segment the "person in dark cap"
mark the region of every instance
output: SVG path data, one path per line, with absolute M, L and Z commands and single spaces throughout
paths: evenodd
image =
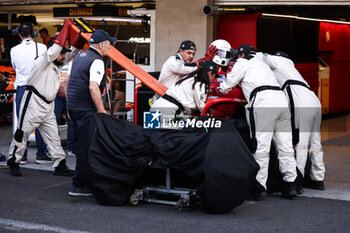
M 248 101 L 246 115 L 251 131 L 252 142 L 251 151 L 259 165 L 260 169 L 256 177 L 257 182 L 252 192 L 252 198 L 258 198 L 266 195 L 266 184 L 268 176 L 268 170 L 270 147 L 272 138 L 275 138 L 278 153 L 279 167 L 283 176 L 284 186 L 281 197 L 290 198 L 297 196 L 295 182 L 297 176 L 296 169 L 296 164 L 292 142 L 292 137 L 290 119 L 290 113 L 288 107 L 288 102 L 278 83 L 274 74 L 268 65 L 256 56 L 256 52 L 254 47 L 248 44 L 245 44 L 238 47 L 238 58 L 232 69 L 228 74 L 226 79 L 221 83 L 218 89 L 221 93 L 225 94 L 239 83 L 240 83 L 245 97 Z
M 196 70 L 198 66 L 199 62 L 206 60 L 212 60 L 213 56 L 217 53 L 217 49 L 213 46 L 208 48 L 204 58 L 199 60 L 195 63 L 193 62 L 196 52 L 196 46 L 194 42 L 189 40 L 184 40 L 180 45 L 178 52 L 174 55 L 167 59 L 168 60 L 164 63 L 160 74 L 159 81 L 167 87 L 170 88 L 175 85 L 178 80 Z
M 72 22 L 70 19 L 66 19 L 62 30 L 50 48 L 42 55 L 35 59 L 27 84 L 27 88 L 23 96 L 20 112 L 19 123 L 13 139 L 9 149 L 9 158 L 7 162 L 12 176 L 21 176 L 22 174 L 19 167 L 19 163 L 27 146 L 27 140 L 30 134 L 38 127 L 53 159 L 54 175 L 71 176 L 75 173 L 67 168 L 66 161 L 66 155 L 62 148 L 55 116 L 54 111 L 54 101 L 59 87 L 60 67 L 74 57 L 78 51 L 74 46 L 76 42 L 80 37 L 78 34 L 72 44 L 72 51 L 64 47 L 69 35 Z
M 263 59 L 270 67 L 274 73 L 280 86 L 288 98 L 291 114 L 291 120 L 293 135 L 293 143 L 296 153 L 296 158 L 298 171 L 297 188 L 297 192 L 300 194 L 304 192 L 302 188 L 304 177 L 308 178 L 304 184 L 306 187 L 324 191 L 324 186 L 325 166 L 323 160 L 323 153 L 320 134 L 320 127 L 322 115 L 321 103 L 318 98 L 295 67 L 293 61 L 289 59 L 288 54 L 282 51 L 277 51 L 273 55 L 265 54 Z M 308 157 L 311 159 L 311 168 L 309 174 L 305 174 L 305 168 Z
M 180 116 L 186 116 L 190 117 L 194 113 L 202 111 L 207 101 L 207 97 L 210 90 L 210 83 L 218 76 L 217 69 L 217 65 L 212 61 L 204 61 L 200 67 L 186 76 L 177 81 L 175 85 L 168 89 L 165 95 L 154 102 L 151 107 L 151 111 L 158 111 L 162 112 L 162 118 L 166 123 Z
M 256 54 L 256 50 L 255 49 L 252 45 L 248 44 L 242 44 L 244 45 L 240 45 L 237 52 L 238 52 L 238 56 L 244 54 L 245 59 L 250 59 L 254 57 L 252 56 Z
M 67 98 L 67 108 L 71 119 L 76 127 L 76 133 L 75 152 L 77 161 L 76 168 L 72 183 L 69 192 L 69 196 L 91 196 L 88 181 L 88 175 L 89 175 L 87 162 L 88 148 L 86 145 L 89 145 L 94 128 L 95 127 L 92 116 L 97 112 L 102 113 L 107 113 L 102 102 L 102 93 L 106 85 L 106 69 L 103 59 L 107 54 L 110 47 L 117 39 L 109 36 L 108 33 L 102 30 L 96 30 L 89 39 L 90 43 L 90 48 L 87 50 L 80 53 L 73 61 L 68 85 Z

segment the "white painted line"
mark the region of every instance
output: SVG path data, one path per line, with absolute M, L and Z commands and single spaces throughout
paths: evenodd
M 326 190 L 322 191 L 309 189 L 304 189 L 305 192 L 301 195 L 300 196 L 310 197 L 317 198 L 328 199 L 335 200 L 350 201 L 350 191 L 348 190 L 344 191 L 344 190 L 329 189 L 328 190 L 326 186 Z
M 64 182 L 56 184 L 43 187 L 43 189 L 48 189 L 54 187 L 65 185 L 70 184 L 70 182 Z
M 55 227 L 43 224 L 37 224 L 29 222 L 20 221 L 2 218 L 0 218 L 0 227 L 3 228 L 11 230 L 36 230 L 39 232 L 48 231 L 62 233 L 92 233 L 87 231 L 74 230 L 66 229 L 58 227 Z

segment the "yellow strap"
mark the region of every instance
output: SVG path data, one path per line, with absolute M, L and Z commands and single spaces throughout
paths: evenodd
M 94 30 L 88 25 L 87 25 L 79 19 L 75 19 L 73 20 L 77 23 L 75 24 L 79 24 L 76 26 L 80 26 L 82 27 L 87 31 L 85 32 L 92 33 Z

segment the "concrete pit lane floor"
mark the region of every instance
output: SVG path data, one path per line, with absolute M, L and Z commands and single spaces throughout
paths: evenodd
M 204 213 L 199 206 L 183 209 L 181 213 L 176 212 L 175 207 L 157 204 L 141 203 L 137 206 L 126 205 L 121 207 L 99 206 L 93 197 L 85 198 L 73 198 L 68 196 L 68 192 L 71 178 L 52 175 L 51 164 L 35 164 L 36 147 L 29 147 L 29 164 L 21 166 L 23 177 L 10 177 L 5 161 L 0 163 L 0 232 L 70 232 L 74 233 L 87 232 L 105 233 L 112 232 L 243 232 L 349 232 L 350 224 L 350 115 L 326 120 L 322 121 L 322 141 L 324 152 L 324 159 L 326 166 L 325 191 L 320 191 L 305 189 L 305 193 L 292 200 L 283 199 L 276 195 L 270 195 L 260 201 L 246 201 L 240 206 L 228 213 L 217 215 Z M 12 128 L 10 123 L 0 123 L 0 152 L 6 155 L 12 136 Z M 68 157 L 68 165 L 72 170 L 75 165 L 75 157 Z

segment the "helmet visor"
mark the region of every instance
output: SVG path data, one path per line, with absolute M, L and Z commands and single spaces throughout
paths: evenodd
M 229 58 L 227 59 L 231 58 L 232 54 L 231 55 L 231 51 L 227 51 L 225 50 L 219 49 L 217 55 L 222 58 Z

